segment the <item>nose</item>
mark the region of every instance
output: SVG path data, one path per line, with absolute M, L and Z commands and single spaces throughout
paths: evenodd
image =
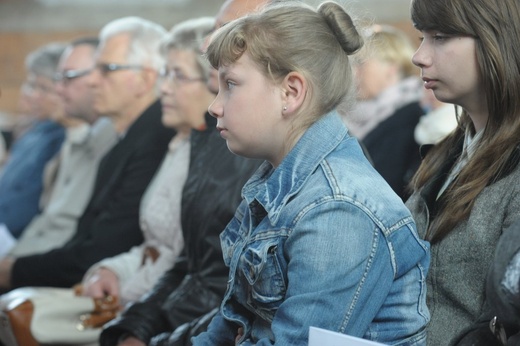
M 431 60 L 430 56 L 428 52 L 428 48 L 426 45 L 424 39 L 423 41 L 418 48 L 412 57 L 412 63 L 421 68 L 431 65 Z
M 172 93 L 173 91 L 173 87 L 172 89 L 171 84 L 168 78 L 161 78 L 163 79 L 159 82 L 160 84 L 160 89 L 161 95 L 167 95 Z
M 221 101 L 220 100 L 220 93 L 218 93 L 214 100 L 211 104 L 208 109 L 209 114 L 216 118 L 219 118 L 223 116 L 223 105 Z

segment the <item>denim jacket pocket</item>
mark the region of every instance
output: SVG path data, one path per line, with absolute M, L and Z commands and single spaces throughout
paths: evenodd
M 219 237 L 223 255 L 223 259 L 226 266 L 230 267 L 234 252 L 237 247 L 238 246 L 243 243 L 243 234 L 247 234 L 247 229 L 240 221 L 235 215 L 224 230 Z M 230 231 L 234 229 L 239 229 L 240 232 Z
M 247 301 L 248 305 L 257 311 L 257 313 L 269 321 L 272 321 L 275 312 L 282 302 L 286 292 L 286 285 L 282 273 L 279 261 L 277 256 L 278 244 L 270 242 L 259 242 L 251 244 L 242 256 L 242 272 L 249 285 Z

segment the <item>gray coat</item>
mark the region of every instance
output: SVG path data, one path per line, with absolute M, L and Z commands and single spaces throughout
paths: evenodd
M 485 311 L 486 296 L 485 292 L 488 269 L 493 260 L 496 245 L 504 230 L 520 217 L 520 167 L 517 153 L 510 160 L 508 168 L 479 194 L 468 219 L 461 221 L 450 234 L 441 241 L 431 246 L 431 264 L 427 279 L 427 302 L 431 315 L 431 319 L 428 329 L 428 345 L 453 345 L 456 341 Z M 415 218 L 419 235 L 424 238 L 429 218 L 436 206 L 435 198 L 442 184 L 454 161 L 454 158 L 448 161 L 440 173 L 420 190 L 415 192 L 406 203 Z M 461 149 L 453 153 L 453 157 L 457 156 Z

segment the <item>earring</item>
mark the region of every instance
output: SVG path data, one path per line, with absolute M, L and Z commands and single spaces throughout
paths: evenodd
M 287 106 L 284 106 L 283 109 L 283 111 L 287 111 Z

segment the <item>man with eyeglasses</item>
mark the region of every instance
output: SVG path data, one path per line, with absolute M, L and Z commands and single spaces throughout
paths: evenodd
M 116 255 L 142 243 L 143 239 L 138 220 L 140 199 L 165 154 L 173 132 L 161 125 L 161 106 L 158 100 L 157 71 L 164 63 L 158 48 L 167 30 L 154 23 L 137 17 L 126 17 L 108 23 L 100 32 L 100 44 L 96 53 L 95 66 L 86 77 L 94 95 L 92 104 L 95 111 L 111 118 L 119 138 L 117 144 L 104 156 L 99 165 L 92 195 L 71 239 L 61 247 L 41 254 L 21 257 L 14 260 L 10 270 L 2 272 L 0 267 L 0 288 L 9 289 L 25 286 L 39 286 L 70 287 L 80 282 L 86 270 L 93 264 L 105 258 Z
M 78 220 L 82 214 L 90 198 L 99 162 L 104 155 L 116 142 L 116 133 L 110 120 L 94 111 L 92 106 L 93 96 L 86 77 L 90 72 L 94 64 L 94 56 L 99 40 L 93 37 L 84 37 L 71 42 L 62 55 L 54 78 L 56 91 L 63 102 L 63 114 L 56 118 L 66 129 L 66 138 L 58 155 L 46 165 L 43 194 L 42 199 L 46 199 L 42 212 L 26 227 L 17 243 L 8 255 L 16 257 L 45 252 L 63 245 L 75 232 Z

